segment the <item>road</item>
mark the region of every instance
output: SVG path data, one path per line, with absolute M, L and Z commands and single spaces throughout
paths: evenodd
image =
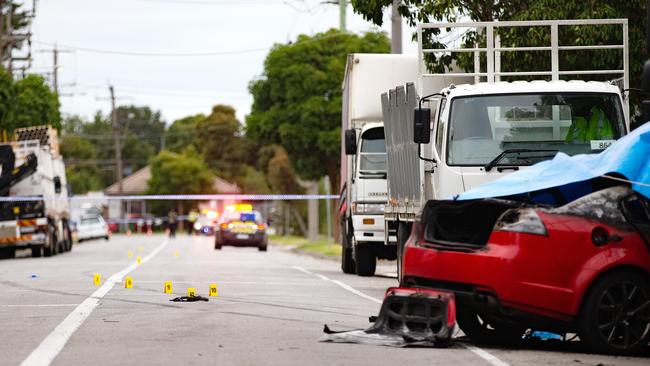
M 580 353 L 575 343 L 561 348 L 539 346 L 534 349 L 506 349 L 477 347 L 469 343 L 458 342 L 453 347 L 444 349 L 418 348 L 399 349 L 379 346 L 319 343 L 324 323 L 336 329 L 368 328 L 368 316 L 377 314 L 384 290 L 396 283 L 395 279 L 386 277 L 363 278 L 342 274 L 336 261 L 318 259 L 292 253 L 281 247 L 271 246 L 268 252 L 259 252 L 253 248 L 225 248 L 221 251 L 213 251 L 211 238 L 182 236 L 170 240 L 160 235 L 147 236 L 115 236 L 109 241 L 91 241 L 76 245 L 71 253 L 48 258 L 19 258 L 0 261 L 0 365 L 35 364 L 78 365 L 216 364 L 221 365 L 491 365 L 648 365 L 648 358 L 613 357 Z M 199 295 L 207 296 L 210 283 L 218 284 L 219 296 L 207 302 L 180 303 L 168 301 L 173 297 L 186 295 L 187 287 L 195 287 Z M 121 282 L 112 287 L 109 278 L 115 274 L 132 276 L 134 287 L 127 290 Z M 174 295 L 163 293 L 164 281 L 172 281 Z M 99 287 L 93 286 L 94 273 L 100 274 L 102 283 Z M 381 266 L 379 272 L 389 272 L 392 266 Z M 136 256 L 142 256 L 142 264 L 136 265 Z

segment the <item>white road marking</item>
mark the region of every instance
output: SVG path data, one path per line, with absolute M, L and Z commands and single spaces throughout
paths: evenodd
M 320 279 L 334 283 L 346 290 L 364 298 L 380 304 L 382 303 L 382 301 L 361 292 L 344 283 L 337 280 L 333 280 L 323 275 L 309 271 L 304 268 L 297 266 L 293 266 L 291 267 L 306 274 L 312 275 L 320 278 Z M 461 345 L 493 366 L 510 366 L 508 363 L 503 361 L 497 357 L 485 350 L 477 347 L 464 344 Z
M 23 366 L 49 365 L 61 351 L 67 342 L 74 333 L 88 317 L 97 306 L 99 302 L 116 284 L 121 282 L 123 277 L 137 268 L 138 264 L 134 262 L 121 271 L 114 274 L 98 289 L 94 292 L 73 310 L 30 354 L 21 364 Z M 161 251 L 168 243 L 168 239 L 166 239 L 149 254 L 142 259 L 141 265 L 147 262 Z
M 348 291 L 356 295 L 376 303 L 382 304 L 382 301 L 357 290 L 346 284 L 337 280 L 333 280 L 323 275 L 309 271 L 304 268 L 297 266 L 292 266 L 292 268 L 302 272 L 306 274 L 312 275 L 318 277 L 323 280 L 331 282 Z
M 0 305 L 0 307 L 66 307 L 77 306 L 80 304 L 75 303 L 73 304 L 6 304 Z

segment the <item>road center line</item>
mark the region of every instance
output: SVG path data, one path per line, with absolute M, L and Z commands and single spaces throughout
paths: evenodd
M 309 275 L 315 276 L 325 281 L 331 282 L 339 286 L 347 291 L 351 292 L 359 296 L 377 303 L 381 304 L 382 301 L 359 291 L 348 285 L 337 280 L 333 280 L 323 275 L 312 272 L 304 268 L 297 266 L 292 266 L 292 268 Z M 462 346 L 489 363 L 494 366 L 510 366 L 508 363 L 503 361 L 497 357 L 485 350 L 477 347 L 464 344 L 461 344 Z
M 30 354 L 21 364 L 23 366 L 49 365 L 64 347 L 67 342 L 74 333 L 88 317 L 97 306 L 99 302 L 116 284 L 121 282 L 123 277 L 137 268 L 138 264 L 134 262 L 124 269 L 114 274 L 98 289 L 94 292 L 73 310 Z M 142 259 L 141 265 L 147 262 L 161 251 L 168 243 L 168 239 L 166 239 L 150 253 Z

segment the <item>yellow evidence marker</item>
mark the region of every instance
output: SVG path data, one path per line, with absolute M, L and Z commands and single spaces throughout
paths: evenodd
M 136 261 L 139 266 L 142 262 L 142 260 L 141 256 L 137 256 Z
M 93 277 L 93 282 L 94 286 L 100 286 L 101 282 L 101 278 L 100 274 L 96 273 L 95 273 Z
M 164 293 L 167 294 L 172 294 L 172 281 L 166 281 L 164 284 Z
M 127 276 L 126 278 L 125 276 L 125 280 L 124 284 L 125 288 L 129 289 L 133 288 L 133 278 L 129 276 Z
M 133 258 L 134 254 L 132 250 L 129 250 L 127 253 L 127 254 L 129 258 Z
M 209 296 L 212 297 L 217 297 L 218 295 L 218 289 L 216 284 L 210 284 L 209 287 Z
M 188 297 L 195 297 L 196 295 L 196 289 L 194 288 L 188 288 L 187 291 L 188 293 Z
M 181 251 L 177 250 L 175 251 L 174 251 L 173 255 L 175 256 L 173 257 L 178 257 L 180 256 L 180 252 Z

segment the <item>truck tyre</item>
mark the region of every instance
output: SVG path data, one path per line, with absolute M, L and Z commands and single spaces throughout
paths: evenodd
M 31 247 L 31 256 L 34 258 L 41 257 L 42 253 L 42 247 L 40 246 L 33 246 L 35 247 Z
M 411 225 L 408 223 L 399 221 L 398 225 L 397 236 L 397 273 L 399 284 L 402 285 L 403 283 L 402 273 L 403 255 L 405 244 L 408 239 L 411 232 Z
M 521 341 L 522 337 L 526 330 L 526 327 L 521 327 L 507 323 L 493 321 L 488 317 L 479 313 L 474 308 L 458 307 L 457 314 L 457 321 L 460 328 L 470 339 L 478 343 L 489 344 L 500 344 L 515 345 Z
M 6 259 L 15 258 L 15 249 L 13 248 L 3 248 L 1 249 L 0 250 L 0 259 Z
M 57 241 L 53 226 L 52 225 L 48 225 L 47 237 L 45 246 L 43 248 L 43 253 L 45 257 L 50 257 L 57 254 Z
M 626 355 L 636 355 L 645 351 L 650 340 L 650 282 L 647 277 L 631 272 L 615 272 L 600 279 L 593 284 L 585 296 L 578 318 L 578 334 L 581 340 L 589 351 L 599 353 Z
M 341 224 L 342 249 L 341 252 L 341 268 L 343 273 L 350 274 L 356 274 L 356 269 L 355 264 L 353 256 L 352 239 L 348 233 L 347 226 L 344 220 Z
M 373 248 L 370 244 L 366 243 L 357 243 L 355 250 L 355 262 L 357 275 L 366 277 L 375 275 L 376 265 L 376 256 L 374 252 Z

